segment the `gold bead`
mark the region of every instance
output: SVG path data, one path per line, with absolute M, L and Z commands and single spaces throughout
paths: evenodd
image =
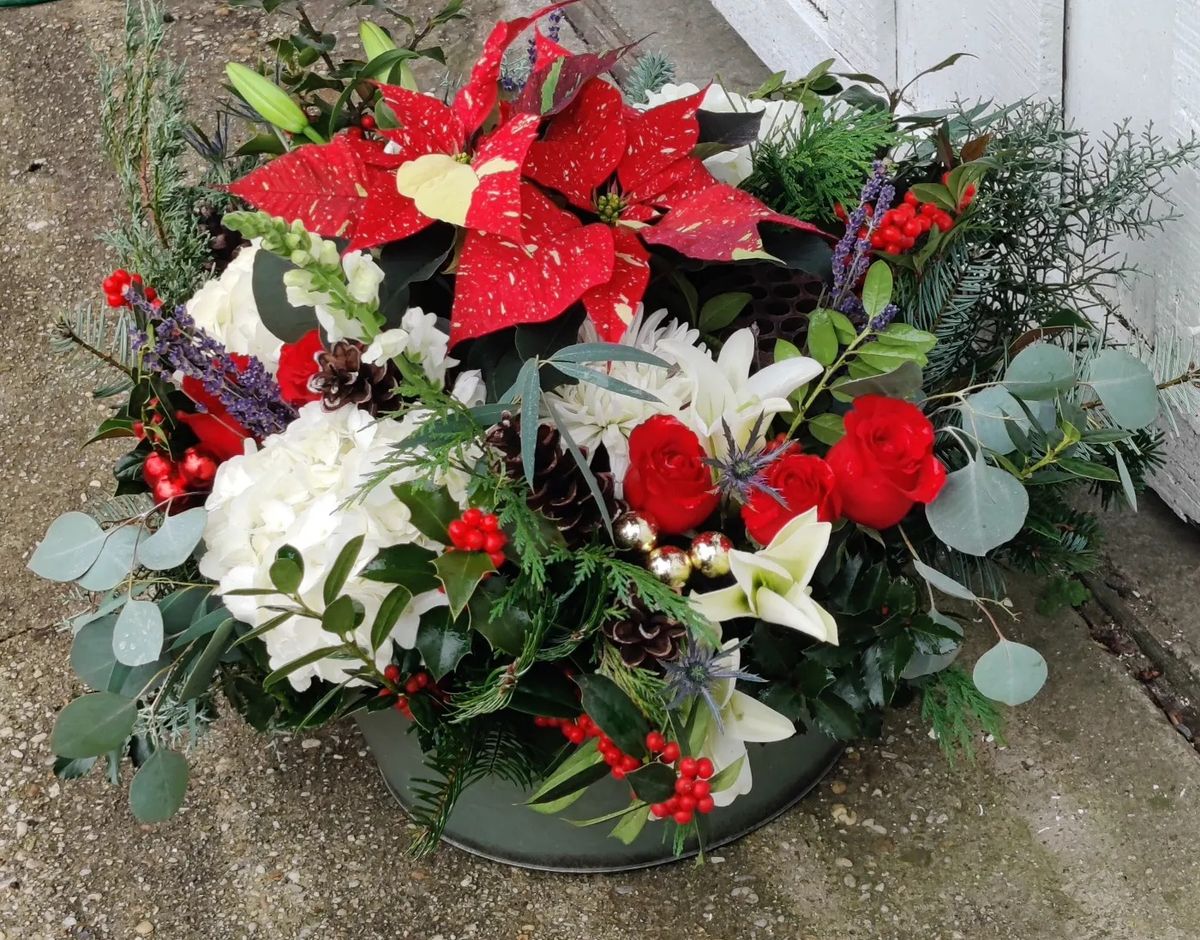
M 646 567 L 658 580 L 674 589 L 682 588 L 687 582 L 691 574 L 692 566 L 686 552 L 674 546 L 667 545 L 658 547 L 649 552 L 646 559 Z
M 724 576 L 730 572 L 730 552 L 733 548 L 733 542 L 721 532 L 711 531 L 702 533 L 693 539 L 689 552 L 689 558 L 694 569 L 706 577 L 713 578 Z
M 654 525 L 646 518 L 635 512 L 626 512 L 618 517 L 614 522 L 613 532 L 616 544 L 622 549 L 638 551 L 643 553 L 650 552 L 656 546 L 658 533 Z

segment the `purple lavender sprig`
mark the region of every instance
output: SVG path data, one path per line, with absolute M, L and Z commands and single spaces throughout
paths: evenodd
M 249 356 L 241 367 L 224 346 L 198 327 L 182 305 L 169 312 L 150 303 L 137 291 L 131 289 L 125 294 L 131 305 L 142 314 L 149 330 L 131 329 L 133 348 L 142 354 L 142 368 L 174 383 L 182 376 L 197 379 L 206 392 L 219 400 L 231 417 L 258 439 L 280 432 L 296 417 L 295 409 L 281 400 L 279 384 L 256 357 Z M 196 403 L 197 410 L 204 412 L 203 404 Z
M 832 260 L 833 272 L 832 309 L 860 319 L 864 314 L 861 301 L 854 293 L 854 289 L 866 273 L 871 260 L 871 238 L 895 198 L 895 188 L 887 173 L 886 163 L 878 159 L 873 165 L 872 175 L 868 178 L 861 191 L 859 204 L 849 216 L 844 234 L 835 247 Z
M 527 41 L 526 50 L 526 61 L 514 67 L 512 71 L 505 71 L 500 80 L 501 87 L 507 92 L 516 93 L 522 90 L 536 67 L 537 53 L 536 36 L 530 36 Z M 550 41 L 558 44 L 561 34 L 561 27 L 565 14 L 560 10 L 556 10 L 547 15 L 545 34 Z

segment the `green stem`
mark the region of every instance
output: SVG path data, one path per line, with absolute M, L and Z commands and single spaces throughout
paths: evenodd
M 820 380 L 797 409 L 788 431 L 788 437 L 793 436 L 806 416 L 807 411 L 813 404 L 819 395 L 826 390 L 833 376 L 844 366 L 848 359 L 874 332 L 869 326 L 850 343 L 832 365 L 827 368 Z

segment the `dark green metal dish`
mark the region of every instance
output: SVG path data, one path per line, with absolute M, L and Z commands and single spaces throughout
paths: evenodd
M 559 816 L 541 815 L 522 805 L 529 793 L 502 780 L 490 777 L 466 789 L 453 812 L 442 838 L 451 845 L 478 856 L 522 868 L 581 873 L 621 871 L 658 865 L 695 855 L 699 848 L 693 840 L 677 858 L 664 834 L 672 827 L 651 822 L 630 846 L 606 835 L 614 823 L 578 828 Z M 833 767 L 844 745 L 822 735 L 810 733 L 769 745 L 748 745 L 754 784 L 751 792 L 702 819 L 704 845 L 707 851 L 728 843 L 759 828 L 798 802 Z M 379 765 L 384 781 L 401 806 L 407 809 L 411 802 L 410 786 L 412 778 L 423 774 L 423 758 L 415 736 L 407 733 L 410 724 L 393 709 L 355 715 L 368 744 Z M 628 803 L 628 787 L 608 777 L 592 787 L 565 813 L 575 819 L 594 818 Z

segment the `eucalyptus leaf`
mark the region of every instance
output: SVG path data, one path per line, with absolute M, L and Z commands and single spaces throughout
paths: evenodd
M 187 761 L 180 753 L 160 746 L 138 770 L 130 785 L 129 798 L 131 810 L 139 822 L 147 824 L 162 822 L 174 815 L 183 803 L 189 780 L 189 766 Z
M 159 607 L 153 602 L 134 600 L 128 602 L 121 610 L 115 622 L 112 643 L 113 652 L 117 661 L 128 666 L 142 666 L 156 661 L 162 652 L 164 633 L 163 619 Z
M 1019 705 L 1033 698 L 1042 687 L 1047 679 L 1048 670 L 1046 662 L 1040 653 L 1026 645 L 1002 638 L 998 643 L 980 657 L 974 668 L 973 679 L 978 690 L 987 697 L 1011 706 Z
M 83 626 L 73 640 L 70 655 L 71 667 L 81 681 L 94 690 L 108 689 L 112 683 L 117 662 L 114 650 L 114 634 L 117 614 L 111 613 Z M 163 658 L 154 662 L 126 670 L 114 692 L 127 696 L 134 696 L 144 688 L 167 663 Z
M 145 533 L 140 525 L 130 524 L 108 531 L 99 555 L 94 563 L 84 575 L 76 580 L 78 585 L 86 590 L 96 592 L 112 590 L 129 575 L 134 564 L 134 558 L 138 540 Z
M 618 394 L 644 401 L 661 404 L 661 400 L 655 395 L 636 386 L 616 378 L 606 373 L 577 364 L 563 362 L 556 365 L 561 372 L 570 377 L 596 386 Z
M 927 519 L 934 534 L 948 546 L 968 554 L 981 556 L 1014 538 L 1023 527 L 1029 508 L 1029 496 L 1023 485 L 1007 472 L 978 460 L 970 460 L 966 466 L 949 474 L 942 490 L 931 504 L 926 506 Z
M 137 553 L 137 561 L 144 567 L 158 571 L 168 570 L 178 567 L 188 560 L 200 543 L 208 514 L 203 507 L 195 507 L 180 513 L 167 516 L 159 529 L 140 543 Z
M 100 756 L 120 748 L 132 733 L 137 711 L 136 703 L 133 699 L 107 691 L 101 691 L 84 695 L 72 701 L 59 713 L 50 740 L 51 749 L 57 756 L 76 759 Z
M 1003 385 L 1015 395 L 1027 401 L 1052 399 L 1072 388 L 1076 382 L 1074 357 L 1063 348 L 1039 341 L 1023 349 L 1009 364 L 1004 376 Z
M 1153 375 L 1145 363 L 1124 350 L 1111 348 L 1102 351 L 1089 362 L 1084 381 L 1093 389 L 1111 418 L 1119 427 L 1132 430 L 1143 428 L 1153 423 L 1158 414 L 1158 389 Z
M 105 539 L 105 533 L 94 519 L 83 512 L 67 512 L 53 521 L 28 563 L 28 567 L 38 576 L 55 581 L 71 581 L 85 574 L 99 556 Z
M 973 602 L 977 600 L 976 595 L 969 588 L 945 574 L 925 564 L 918 559 L 913 559 L 914 569 L 933 587 L 946 595 Z
M 1004 386 L 992 386 L 967 395 L 960 406 L 963 417 L 963 428 L 974 436 L 982 446 L 999 454 L 1008 454 L 1017 447 L 1010 430 L 1015 425 L 1023 434 L 1029 431 L 1031 423 L 1018 402 Z

